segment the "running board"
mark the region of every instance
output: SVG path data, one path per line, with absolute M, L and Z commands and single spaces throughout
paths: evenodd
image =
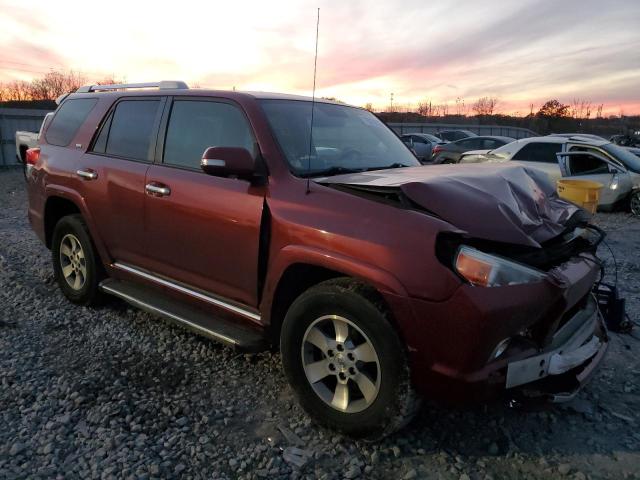
M 227 345 L 251 352 L 264 350 L 266 346 L 263 335 L 258 331 L 229 321 L 214 317 L 208 313 L 172 298 L 153 288 L 114 279 L 108 279 L 100 282 L 100 288 L 103 292 L 115 296 L 140 309 L 182 325 L 200 334 Z

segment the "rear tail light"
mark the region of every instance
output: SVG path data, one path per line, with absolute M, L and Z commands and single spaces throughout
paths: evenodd
M 26 156 L 25 160 L 27 165 L 34 166 L 35 166 L 38 161 L 40 157 L 40 148 L 38 147 L 34 147 L 36 148 L 31 148 L 26 151 Z
M 438 145 L 435 145 L 432 150 L 432 154 L 434 155 L 438 153 L 443 150 L 442 146 Z

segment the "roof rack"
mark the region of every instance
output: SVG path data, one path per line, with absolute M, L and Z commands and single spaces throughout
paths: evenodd
M 159 82 L 141 83 L 119 84 L 91 85 L 83 86 L 77 89 L 75 93 L 83 93 L 129 89 L 142 89 L 147 88 L 170 89 L 189 89 L 188 85 L 182 81 L 161 81 Z

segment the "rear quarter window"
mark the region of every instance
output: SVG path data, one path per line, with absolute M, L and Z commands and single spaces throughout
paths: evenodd
M 556 154 L 562 151 L 562 144 L 558 143 L 536 142 L 532 142 L 525 145 L 514 155 L 512 159 L 515 160 L 532 162 L 557 164 L 558 160 Z
M 45 136 L 47 143 L 58 146 L 67 146 L 72 140 L 97 102 L 96 98 L 87 98 L 85 99 L 69 99 L 62 104 L 54 116 L 51 124 L 46 131 Z
M 154 145 L 152 141 L 156 130 L 156 126 L 160 112 L 160 99 L 131 99 L 118 102 L 115 108 L 108 116 L 104 122 L 92 148 L 92 152 L 123 158 L 141 161 L 150 162 Z

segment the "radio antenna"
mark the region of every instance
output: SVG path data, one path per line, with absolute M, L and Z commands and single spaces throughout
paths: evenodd
M 308 162 L 307 179 L 306 190 L 306 194 L 310 194 L 310 179 L 309 174 L 311 167 L 311 155 L 313 139 L 313 129 L 314 117 L 315 101 L 316 79 L 318 49 L 319 20 L 320 8 L 317 8 L 317 21 L 316 28 L 315 51 L 314 66 L 312 99 L 310 128 L 309 139 Z

